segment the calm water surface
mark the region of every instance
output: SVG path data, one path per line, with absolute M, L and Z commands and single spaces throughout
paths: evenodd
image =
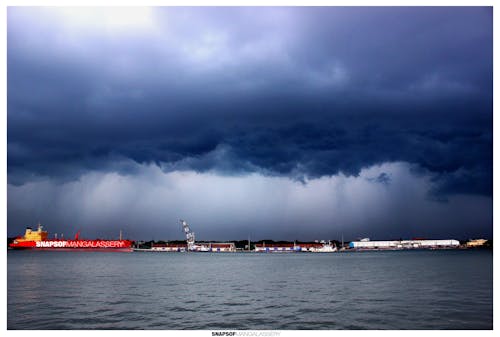
M 414 251 L 323 254 L 191 253 L 119 253 L 83 252 L 8 251 L 8 329 L 281 329 L 493 329 L 493 255 L 491 251 Z

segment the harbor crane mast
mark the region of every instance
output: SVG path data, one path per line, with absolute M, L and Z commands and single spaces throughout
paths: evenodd
M 187 222 L 186 221 L 181 219 L 180 221 L 182 225 L 184 232 L 186 236 L 187 248 L 188 251 L 194 251 L 195 249 L 195 234 L 190 228 Z

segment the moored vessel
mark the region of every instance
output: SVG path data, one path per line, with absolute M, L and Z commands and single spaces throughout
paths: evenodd
M 330 240 L 327 244 L 325 243 L 320 247 L 313 247 L 309 250 L 310 252 L 319 253 L 330 253 L 337 252 L 337 247 L 331 244 Z
M 119 240 L 105 240 L 99 239 L 93 240 L 79 239 L 79 231 L 73 240 L 55 239 L 48 239 L 48 232 L 43 230 L 43 228 L 39 223 L 36 232 L 29 227 L 26 230 L 24 236 L 16 237 L 13 242 L 9 244 L 9 248 L 14 249 L 56 250 L 95 250 L 118 251 L 126 251 L 131 252 L 133 242 L 129 240 L 121 240 L 121 236 Z

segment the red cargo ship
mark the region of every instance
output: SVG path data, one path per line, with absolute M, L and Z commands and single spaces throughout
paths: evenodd
M 53 239 L 48 239 L 48 232 L 41 229 L 43 228 L 39 223 L 37 231 L 33 231 L 30 227 L 27 228 L 24 236 L 16 238 L 13 242 L 9 244 L 9 248 L 16 249 L 26 249 L 49 250 L 73 250 L 77 249 L 86 250 L 125 251 L 131 252 L 133 242 L 129 240 L 87 240 L 79 239 L 79 234 L 78 232 L 73 240 Z

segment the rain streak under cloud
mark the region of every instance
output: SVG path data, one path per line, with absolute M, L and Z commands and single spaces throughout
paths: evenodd
M 121 228 L 133 239 L 182 239 L 178 218 L 187 218 L 200 239 L 221 240 L 254 238 L 300 240 L 368 237 L 387 238 L 420 236 L 465 238 L 492 235 L 493 126 L 492 121 L 492 8 L 475 7 L 431 7 L 209 8 L 57 8 L 9 7 L 8 12 L 8 236 L 20 234 L 25 226 L 41 221 L 49 231 L 69 235 L 81 229 L 83 236 L 115 237 Z

